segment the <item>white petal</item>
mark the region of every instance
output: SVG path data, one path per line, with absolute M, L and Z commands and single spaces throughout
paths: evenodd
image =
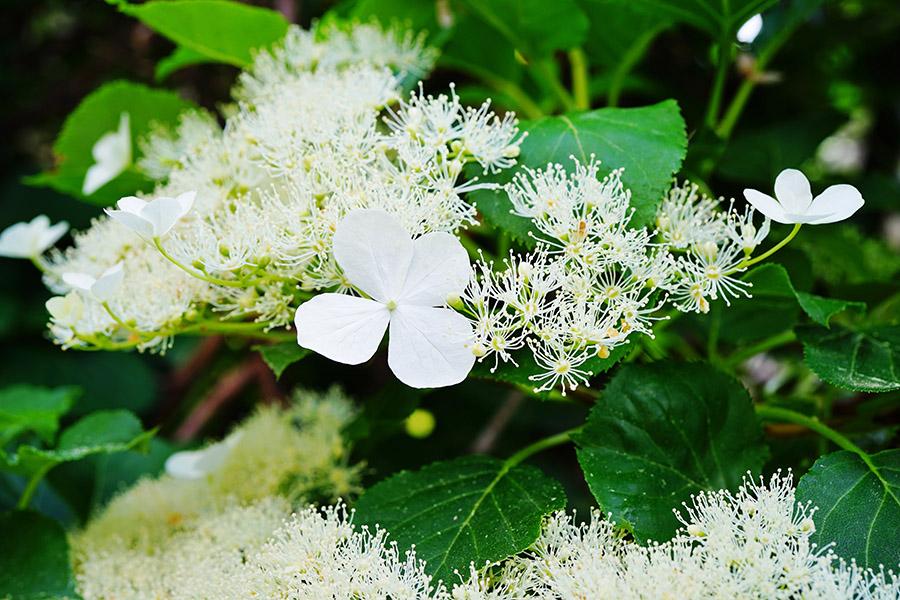
M 148 202 L 140 198 L 133 196 L 126 196 L 117 201 L 117 208 L 120 210 L 132 213 L 136 215 L 139 215 L 141 211 L 148 203 Z
M 399 298 L 413 255 L 413 244 L 410 236 L 396 218 L 381 210 L 373 209 L 353 210 L 338 223 L 334 237 L 334 256 L 350 282 L 374 299 L 384 303 Z
M 197 195 L 196 191 L 188 191 L 177 196 L 176 199 L 180 205 L 180 212 L 179 219 L 190 212 Z
M 37 240 L 37 245 L 35 249 L 38 256 L 54 245 L 69 229 L 69 225 L 65 220 L 42 230 Z
M 178 479 L 199 479 L 217 470 L 226 460 L 234 444 L 229 444 L 228 439 L 211 445 L 201 450 L 176 452 L 166 460 L 165 469 L 167 474 Z
M 319 295 L 300 305 L 295 316 L 298 344 L 337 362 L 354 365 L 365 362 L 373 356 L 383 338 L 391 314 L 385 306 L 372 300 L 341 294 L 328 293 Z
M 105 163 L 99 163 L 92 166 L 87 170 L 82 191 L 84 195 L 90 195 L 102 187 L 117 176 L 122 170 L 117 165 Z
M 807 213 L 812 199 L 812 195 L 809 181 L 801 171 L 794 169 L 784 169 L 777 177 L 775 183 L 775 196 L 787 214 L 793 214 L 797 215 Z
M 105 302 L 110 299 L 121 284 L 124 278 L 123 263 L 119 262 L 106 270 L 96 281 L 93 285 L 90 286 L 90 291 L 94 298 L 101 302 Z
M 28 258 L 32 256 L 31 231 L 29 224 L 24 222 L 19 222 L 5 229 L 0 236 L 0 256 L 12 258 Z
M 790 223 L 783 208 L 775 199 L 768 195 L 753 189 L 744 189 L 744 198 L 759 212 L 770 219 L 780 223 Z
M 153 200 L 146 205 L 141 211 L 140 216 L 150 223 L 152 228 L 153 237 L 162 237 L 168 233 L 175 224 L 182 217 L 182 203 L 178 198 L 162 197 Z
M 63 273 L 62 278 L 65 283 L 72 288 L 85 292 L 90 293 L 91 286 L 96 282 L 96 278 L 84 273 L 70 272 L 68 273 Z
M 96 164 L 90 167 L 86 173 L 82 191 L 85 195 L 89 195 L 119 175 L 131 162 L 132 158 L 129 114 L 122 113 L 117 131 L 104 134 L 94 145 L 92 149 L 92 155 Z
M 810 213 L 826 215 L 809 222 L 813 224 L 823 224 L 835 222 L 847 219 L 864 205 L 864 201 L 859 191 L 854 186 L 847 184 L 832 185 L 815 198 L 810 206 Z
M 143 238 L 148 239 L 153 238 L 153 224 L 142 217 L 131 212 L 122 210 L 105 209 L 106 214 L 112 219 L 119 222 L 123 225 L 134 231 Z
M 390 367 L 399 380 L 413 388 L 425 388 L 449 386 L 463 381 L 472 368 L 476 358 L 471 348 L 473 334 L 471 322 L 460 314 L 450 309 L 402 305 L 391 313 L 388 362 Z
M 467 253 L 458 238 L 448 233 L 440 232 L 433 232 L 417 238 L 413 243 L 413 256 L 400 298 L 399 303 L 426 306 L 437 306 L 445 304 L 449 296 L 462 294 L 471 276 L 470 260 Z
M 760 33 L 763 25 L 763 19 L 761 14 L 756 14 L 749 19 L 741 26 L 737 32 L 736 37 L 739 42 L 746 44 L 752 43 Z

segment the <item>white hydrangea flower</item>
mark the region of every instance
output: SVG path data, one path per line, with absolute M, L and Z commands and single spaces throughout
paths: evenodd
M 237 431 L 223 440 L 209 445 L 199 450 L 176 452 L 169 456 L 165 463 L 165 470 L 168 475 L 177 479 L 200 479 L 220 468 L 241 438 L 241 431 Z
M 95 163 L 87 170 L 83 184 L 82 191 L 85 195 L 90 195 L 123 172 L 132 163 L 132 151 L 130 127 L 130 117 L 128 113 L 121 113 L 118 129 L 103 135 L 93 146 L 92 153 Z
M 827 224 L 847 219 L 864 205 L 864 201 L 860 193 L 854 186 L 847 184 L 832 185 L 814 198 L 812 194 L 809 181 L 801 171 L 794 169 L 785 169 L 777 177 L 775 183 L 775 198 L 753 189 L 744 189 L 744 196 L 749 203 L 762 214 L 776 222 L 786 224 Z
M 69 272 L 62 275 L 63 281 L 72 288 L 80 291 L 97 301 L 102 303 L 107 302 L 112 298 L 122 283 L 124 276 L 123 263 L 119 262 L 104 271 L 98 278 L 85 273 Z
M 158 197 L 148 201 L 132 196 L 121 198 L 117 203 L 118 209 L 105 209 L 106 214 L 112 219 L 121 223 L 147 240 L 161 238 L 167 234 L 177 222 L 191 210 L 196 197 L 196 192 L 190 191 L 181 194 L 176 197 Z
M 473 333 L 469 321 L 453 310 L 443 307 L 449 298 L 460 296 L 471 276 L 468 256 L 458 239 L 448 233 L 434 232 L 412 239 L 396 218 L 381 210 L 355 210 L 341 220 L 334 235 L 334 255 L 348 282 L 370 298 L 331 293 L 322 294 L 301 305 L 296 312 L 295 322 L 299 344 L 333 360 L 347 364 L 359 364 L 373 357 L 386 330 L 390 326 L 388 364 L 398 378 L 411 387 L 440 387 L 458 383 L 464 379 L 473 366 L 475 358 L 471 348 Z
M 68 231 L 69 225 L 64 220 L 51 226 L 49 218 L 45 215 L 39 215 L 30 221 L 17 223 L 5 229 L 0 235 L 0 256 L 12 258 L 23 258 L 36 259 L 52 246 Z

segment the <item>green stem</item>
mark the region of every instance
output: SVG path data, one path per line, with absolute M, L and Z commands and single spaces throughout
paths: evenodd
M 607 92 L 607 105 L 611 107 L 617 106 L 620 98 L 621 92 L 627 76 L 644 55 L 650 44 L 663 27 L 657 27 L 644 32 L 628 49 L 616 65 L 612 73 L 610 80 L 609 88 Z
M 248 282 L 233 280 L 225 280 L 209 276 L 195 269 L 190 268 L 179 261 L 166 251 L 161 244 L 159 238 L 154 238 L 153 243 L 162 256 L 168 260 L 173 264 L 190 275 L 203 281 L 217 285 L 232 287 L 243 288 L 258 283 L 259 281 Z
M 551 90 L 559 101 L 563 108 L 563 112 L 570 112 L 576 110 L 576 105 L 574 100 L 567 90 L 562 84 L 557 74 L 552 67 L 552 63 L 548 60 L 541 60 L 532 62 L 532 68 L 530 72 L 534 78 Z
M 50 270 L 43 264 L 43 262 L 39 256 L 34 256 L 29 258 L 31 262 L 41 273 L 45 275 L 50 274 Z
M 797 340 L 797 336 L 793 330 L 789 330 L 772 336 L 742 350 L 736 352 L 729 356 L 726 363 L 728 367 L 733 368 L 750 358 L 763 352 L 776 348 L 787 345 Z
M 717 70 L 706 114 L 706 125 L 711 129 L 715 127 L 720 110 L 725 83 L 731 62 L 731 50 L 732 44 L 730 34 L 727 30 L 718 44 L 718 61 Z
M 876 470 L 867 453 L 839 432 L 827 426 L 815 417 L 811 417 L 790 409 L 759 404 L 754 407 L 757 415 L 763 420 L 785 422 L 800 425 L 815 432 L 836 444 L 840 448 L 857 454 L 874 470 Z
M 53 465 L 51 464 L 47 464 L 42 467 L 32 475 L 23 491 L 17 504 L 17 509 L 22 510 L 27 509 L 38 486 Z
M 463 61 L 453 60 L 443 56 L 440 64 L 467 73 L 480 80 L 488 86 L 503 94 L 515 103 L 514 110 L 529 119 L 536 119 L 544 116 L 544 112 L 532 98 L 516 83 L 497 76 L 489 71 L 476 65 Z
M 583 426 L 579 426 L 542 439 L 520 450 L 504 461 L 501 473 L 505 473 L 525 460 L 535 454 L 549 448 L 564 444 L 570 441 L 573 434 L 580 432 Z
M 760 255 L 751 259 L 746 259 L 740 263 L 736 270 L 744 269 L 760 262 L 764 260 L 775 253 L 790 242 L 795 237 L 802 227 L 802 223 L 797 223 L 786 237 L 779 242 L 767 251 Z
M 569 51 L 568 55 L 571 68 L 572 89 L 575 105 L 578 110 L 590 110 L 590 103 L 588 67 L 587 57 L 582 49 L 577 48 Z

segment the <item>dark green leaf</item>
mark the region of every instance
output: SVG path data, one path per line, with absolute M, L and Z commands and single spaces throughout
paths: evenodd
M 835 386 L 856 391 L 873 392 L 886 392 L 900 389 L 900 325 L 887 325 L 856 330 L 844 328 L 830 330 L 818 327 L 808 327 L 798 328 L 798 335 L 803 343 L 805 362 L 821 379 Z
M 518 50 L 527 56 L 535 58 L 549 55 L 555 50 L 568 49 L 580 46 L 584 40 L 590 23 L 574 0 L 557 0 L 550 2 L 543 0 L 465 0 L 465 4 L 481 19 L 512 44 Z
M 580 0 L 580 5 L 589 18 L 590 30 L 584 45 L 585 49 L 594 63 L 615 69 L 625 62 L 629 62 L 631 67 L 641 57 L 653 39 L 672 22 L 666 15 L 641 10 L 620 0 Z
M 464 571 L 472 561 L 477 565 L 503 559 L 527 548 L 539 536 L 543 516 L 566 507 L 565 495 L 561 486 L 533 466 L 523 465 L 508 468 L 503 461 L 483 456 L 473 456 L 433 464 L 415 472 L 401 472 L 370 488 L 356 504 L 356 516 L 360 524 L 381 525 L 403 549 L 415 545 L 417 556 L 426 561 L 426 570 L 435 577 L 448 581 L 452 580 L 456 569 Z
M 69 552 L 66 533 L 58 523 L 37 513 L 26 511 L 14 511 L 0 515 L 0 539 L 5 540 L 4 549 L 0 554 L 0 597 L 16 600 L 35 600 L 77 598 L 74 579 L 69 562 Z
M 813 517 L 816 528 L 812 540 L 822 547 L 833 543 L 835 552 L 846 560 L 854 559 L 864 567 L 877 568 L 881 564 L 887 568 L 894 567 L 900 563 L 900 544 L 897 539 L 900 528 L 900 450 L 887 450 L 867 457 L 871 464 L 867 464 L 859 455 L 848 451 L 835 452 L 819 458 L 807 474 L 802 477 L 797 488 L 797 499 L 802 502 L 810 502 L 819 509 Z
M 700 490 L 737 489 L 748 470 L 758 472 L 768 455 L 749 395 L 739 382 L 703 363 L 656 363 L 650 365 L 625 365 L 609 383 L 597 405 L 593 408 L 583 431 L 576 438 L 579 460 L 590 488 L 602 509 L 618 523 L 629 528 L 639 541 L 669 539 L 679 524 L 672 511 Z
M 605 174 L 617 168 L 624 168 L 623 183 L 632 192 L 631 205 L 637 210 L 631 224 L 638 226 L 652 222 L 657 207 L 675 172 L 679 169 L 687 148 L 685 125 L 676 102 L 668 100 L 652 106 L 636 108 L 606 108 L 569 116 L 550 117 L 522 124 L 528 135 L 522 144 L 519 165 L 535 168 L 545 167 L 549 161 L 572 167 L 571 155 L 586 164 L 592 155 L 602 162 L 601 174 Z M 529 243 L 528 231 L 533 231 L 530 220 L 510 214 L 511 204 L 503 191 L 481 190 L 472 194 L 480 210 L 490 222 L 524 243 Z M 512 169 L 494 180 L 506 183 L 512 176 Z
M 154 71 L 154 76 L 157 82 L 163 81 L 176 71 L 189 66 L 213 62 L 210 58 L 192 49 L 183 47 L 176 47 L 172 53 L 158 62 Z
M 287 32 L 288 24 L 282 15 L 276 11 L 225 0 L 158 0 L 139 4 L 124 4 L 119 7 L 122 12 L 138 19 L 152 29 L 169 38 L 179 46 L 190 50 L 211 60 L 247 68 L 252 62 L 254 50 L 265 48 L 281 40 Z
M 132 413 L 123 410 L 97 411 L 84 417 L 61 433 L 58 445 L 52 449 L 43 449 L 28 445 L 19 446 L 17 452 L 10 454 L 0 453 L 0 468 L 27 477 L 46 471 L 61 463 L 79 460 L 90 455 L 125 451 L 138 448 L 145 449 L 156 430 L 143 431 L 140 421 Z
M 46 443 L 52 442 L 59 426 L 59 418 L 70 409 L 74 401 L 81 393 L 78 388 L 66 387 L 52 389 L 28 385 L 16 385 L 0 390 L 0 448 L 4 447 L 12 440 L 21 434 L 30 431 L 35 433 Z
M 129 114 L 133 157 L 137 152 L 136 140 L 151 130 L 151 123 L 175 124 L 181 112 L 196 107 L 170 91 L 152 89 L 140 84 L 123 81 L 116 81 L 104 85 L 86 97 L 67 119 L 54 145 L 55 166 L 52 170 L 26 180 L 31 184 L 48 186 L 96 205 L 109 205 L 121 197 L 151 187 L 152 183 L 133 167 L 127 169 L 121 174 L 89 196 L 83 196 L 82 189 L 86 172 L 94 163 L 92 152 L 93 146 L 104 134 L 118 130 L 121 113 Z
M 266 364 L 269 366 L 277 378 L 280 378 L 286 368 L 307 356 L 310 352 L 307 349 L 300 347 L 296 342 L 290 341 L 277 344 L 256 346 Z
M 748 18 L 775 4 L 776 0 L 619 0 L 624 4 L 637 7 L 649 13 L 667 17 L 672 20 L 688 24 L 706 31 L 718 40 L 724 35 L 730 38 Z

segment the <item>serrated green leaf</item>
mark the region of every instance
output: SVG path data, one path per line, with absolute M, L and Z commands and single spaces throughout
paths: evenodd
M 900 389 L 900 325 L 887 325 L 860 329 L 841 328 L 830 330 L 818 327 L 804 327 L 797 330 L 798 336 L 803 343 L 805 362 L 821 379 L 837 387 L 864 392 L 886 392 Z
M 280 13 L 272 10 L 225 0 L 157 0 L 138 4 L 124 4 L 119 7 L 122 12 L 138 19 L 149 27 L 170 39 L 180 47 L 188 49 L 213 61 L 222 62 L 244 68 L 252 65 L 253 51 L 268 47 L 282 39 L 287 32 L 288 23 Z
M 753 284 L 751 291 L 755 299 L 759 297 L 768 298 L 793 298 L 800 307 L 814 322 L 827 327 L 832 316 L 851 308 L 859 310 L 865 310 L 865 304 L 860 302 L 827 298 L 805 292 L 796 291 L 786 270 L 782 265 L 775 263 L 768 263 L 755 268 L 741 278 Z
M 760 427 L 747 392 L 738 381 L 703 363 L 671 363 L 657 362 L 650 365 L 625 365 L 613 378 L 592 410 L 583 431 L 576 436 L 578 458 L 589 486 L 600 506 L 616 522 L 629 528 L 639 541 L 670 539 L 679 524 L 672 511 L 700 490 L 737 489 L 746 471 L 759 472 L 767 455 Z
M 518 51 L 529 57 L 541 57 L 549 55 L 555 50 L 568 49 L 580 46 L 586 37 L 589 24 L 588 19 L 574 0 L 557 0 L 550 2 L 543 0 L 465 0 L 465 4 L 482 20 L 512 44 Z
M 300 347 L 296 342 L 291 341 L 282 343 L 269 345 L 260 345 L 255 347 L 260 353 L 264 361 L 270 368 L 278 379 L 280 378 L 286 368 L 310 354 L 308 349 Z
M 38 600 L 76 598 L 75 581 L 70 567 L 68 542 L 65 531 L 58 523 L 40 514 L 28 511 L 12 511 L 0 515 L 0 538 L 6 541 L 4 551 L 0 553 L 0 597 L 12 600 Z
M 158 62 L 155 67 L 154 72 L 155 81 L 160 82 L 166 79 L 173 73 L 183 68 L 200 64 L 214 62 L 208 57 L 192 49 L 179 46 L 169 55 Z
M 622 179 L 626 188 L 632 191 L 631 206 L 636 209 L 631 225 L 638 226 L 650 223 L 655 216 L 657 207 L 675 172 L 679 169 L 687 148 L 685 125 L 676 102 L 668 100 L 655 105 L 637 108 L 606 108 L 568 116 L 550 117 L 522 124 L 528 136 L 521 145 L 519 165 L 540 169 L 550 162 L 560 163 L 568 168 L 572 167 L 571 155 L 586 164 L 593 155 L 602 162 L 601 175 L 618 168 L 624 168 Z M 470 195 L 489 222 L 526 244 L 530 243 L 529 233 L 534 231 L 530 220 L 510 214 L 511 204 L 504 191 L 480 190 Z M 484 179 L 504 183 L 512 178 L 514 170 L 510 169 L 498 176 Z
M 57 446 L 49 450 L 27 445 L 18 446 L 16 453 L 6 454 L 0 450 L 0 469 L 8 471 L 27 477 L 47 471 L 60 463 L 79 460 L 89 455 L 119 452 L 145 447 L 154 434 L 155 430 L 144 431 L 138 418 L 126 410 L 96 411 L 84 417 L 61 433 Z
M 628 4 L 654 14 L 667 17 L 675 21 L 691 25 L 709 33 L 717 40 L 723 36 L 735 33 L 748 18 L 775 4 L 777 0 L 732 0 L 728 1 L 718 0 L 619 0 L 624 4 Z
M 86 172 L 94 163 L 92 147 L 104 134 L 117 130 L 122 112 L 129 115 L 133 157 L 137 155 L 137 139 L 150 131 L 152 122 L 174 125 L 182 112 L 196 107 L 193 103 L 183 100 L 173 92 L 153 89 L 140 84 L 124 81 L 116 81 L 104 85 L 86 97 L 68 117 L 53 147 L 55 162 L 54 169 L 26 179 L 29 184 L 51 187 L 61 192 L 100 206 L 112 204 L 120 198 L 152 187 L 152 183 L 134 168 L 130 168 L 89 196 L 82 194 L 82 188 Z
M 15 385 L 0 390 L 0 448 L 4 447 L 11 441 L 23 433 L 31 431 L 46 443 L 51 443 L 58 429 L 60 417 L 69 411 L 74 401 L 81 393 L 79 389 L 74 387 L 48 388 L 29 385 Z
M 811 539 L 821 547 L 833 543 L 835 552 L 846 560 L 854 559 L 864 567 L 876 568 L 880 565 L 890 568 L 900 564 L 900 544 L 897 539 L 900 528 L 900 450 L 894 449 L 868 456 L 869 465 L 858 454 L 847 451 L 836 452 L 819 458 L 807 474 L 800 479 L 796 493 L 798 501 L 811 503 L 819 508 L 813 518 L 817 529 Z
M 373 526 L 377 524 L 385 528 L 402 549 L 415 545 L 417 557 L 426 561 L 426 570 L 436 578 L 451 581 L 455 569 L 465 571 L 471 561 L 478 565 L 503 559 L 525 549 L 538 538 L 543 516 L 566 507 L 565 493 L 559 484 L 532 466 L 520 465 L 510 468 L 502 461 L 484 456 L 472 456 L 433 464 L 415 472 L 401 472 L 373 486 L 360 498 L 355 507 L 358 523 Z

